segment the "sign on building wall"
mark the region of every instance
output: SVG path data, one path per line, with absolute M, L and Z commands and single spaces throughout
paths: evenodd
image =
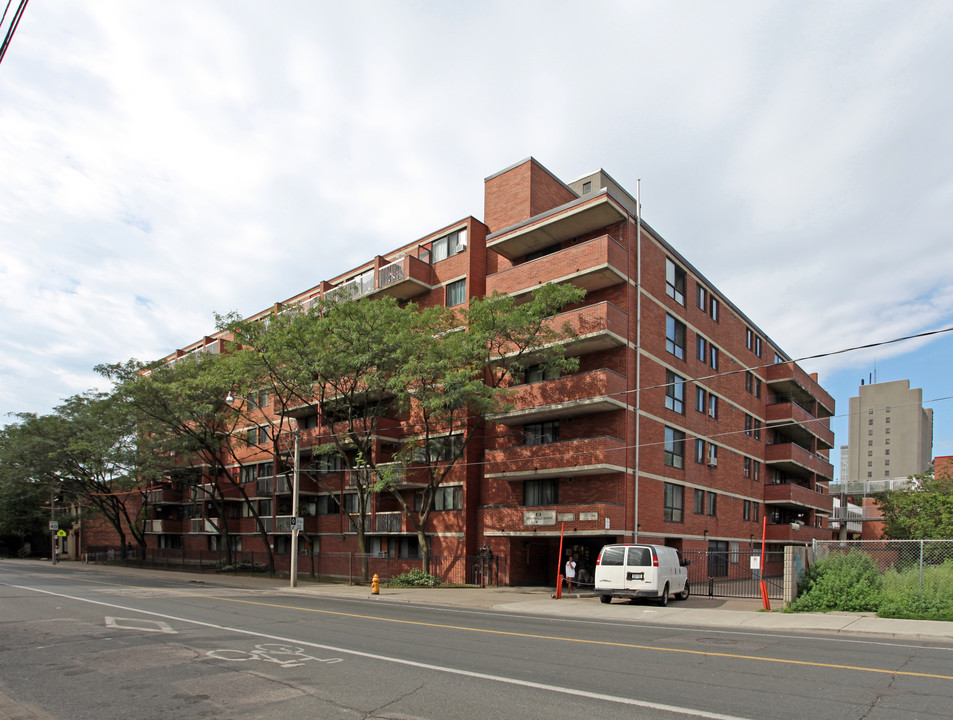
M 535 526 L 552 525 L 556 525 L 556 511 L 524 511 L 524 525 L 531 525 Z

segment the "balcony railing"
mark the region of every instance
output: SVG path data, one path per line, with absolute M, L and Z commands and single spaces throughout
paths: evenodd
M 625 469 L 626 458 L 625 443 L 618 438 L 603 436 L 537 445 L 524 445 L 500 449 L 493 449 L 485 451 L 486 477 L 513 480 L 567 476 L 583 476 L 619 472 Z
M 496 232 L 487 237 L 487 247 L 510 259 L 514 259 L 574 237 L 579 237 L 624 220 L 627 214 L 622 205 L 609 195 L 608 191 L 603 191 L 569 202 L 519 225 Z
M 794 443 L 780 443 L 766 446 L 765 461 L 768 466 L 775 466 L 794 478 L 805 474 L 813 473 L 824 479 L 833 479 L 833 467 L 829 461 Z
M 398 533 L 403 532 L 403 512 L 378 512 L 374 517 L 374 531 L 378 533 Z
M 764 489 L 765 504 L 785 506 L 794 508 L 799 507 L 807 507 L 828 512 L 833 511 L 833 498 L 829 495 L 815 491 L 796 483 L 783 483 L 779 484 L 767 484 Z
M 766 381 L 769 388 L 777 394 L 796 399 L 804 405 L 812 405 L 815 400 L 819 409 L 816 414 L 819 417 L 828 417 L 834 414 L 835 403 L 832 397 L 808 374 L 801 368 L 792 362 L 774 364 L 766 368 Z
M 802 444 L 809 444 L 810 438 L 814 438 L 822 448 L 831 449 L 834 445 L 834 434 L 829 425 L 829 418 L 818 419 L 795 401 L 769 404 L 766 409 L 766 423 L 770 426 L 776 426 L 777 432 L 801 441 Z
M 625 377 L 609 369 L 601 369 L 583 373 L 514 387 L 506 400 L 515 407 L 511 410 L 489 416 L 489 420 L 508 425 L 520 424 L 528 421 L 539 422 L 558 417 L 567 417 L 623 409 L 626 401 Z
M 192 518 L 190 521 L 190 533 L 218 533 L 218 529 L 212 520 L 204 518 Z
M 783 523 L 773 524 L 769 522 L 766 527 L 766 542 L 782 542 L 805 543 L 815 539 L 820 540 L 831 540 L 834 532 L 828 528 L 818 528 L 796 523 Z
M 489 276 L 487 280 L 487 294 L 497 291 L 506 294 L 525 294 L 548 282 L 569 282 L 590 292 L 623 282 L 626 277 L 628 256 L 624 248 L 608 236 L 603 236 L 507 269 Z
M 432 278 L 433 270 L 431 265 L 416 257 L 408 255 L 393 262 L 383 266 L 377 271 L 377 284 L 374 293 L 391 296 L 400 299 L 409 299 L 433 289 Z

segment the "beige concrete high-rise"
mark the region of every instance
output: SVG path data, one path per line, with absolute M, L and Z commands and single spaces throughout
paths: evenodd
M 886 480 L 906 477 L 928 471 L 932 461 L 933 410 L 922 408 L 922 389 L 911 389 L 909 379 L 860 386 L 858 396 L 850 398 L 849 405 L 848 473 L 847 482 L 851 484 L 879 485 Z

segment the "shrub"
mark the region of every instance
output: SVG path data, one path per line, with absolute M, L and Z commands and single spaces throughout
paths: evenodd
M 439 584 L 439 580 L 434 576 L 425 572 L 418 568 L 415 568 L 409 572 L 398 575 L 391 578 L 388 584 L 393 587 L 433 587 Z
M 799 597 L 786 608 L 793 612 L 820 612 L 837 611 L 856 612 L 877 611 L 881 602 L 881 574 L 873 561 L 866 553 L 853 552 L 846 554 L 832 554 L 812 565 L 806 573 L 799 587 Z
M 947 561 L 939 566 L 925 566 L 923 570 L 922 590 L 920 586 L 920 577 L 918 568 L 913 568 L 902 573 L 892 569 L 885 573 L 883 579 L 883 599 L 878 613 L 880 617 L 953 621 L 953 561 Z

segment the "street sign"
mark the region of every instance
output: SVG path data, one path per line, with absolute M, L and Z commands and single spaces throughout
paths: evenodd
M 67 533 L 66 531 L 61 529 L 56 533 L 58 537 L 66 537 Z
M 298 517 L 292 516 L 290 519 L 290 526 L 293 531 L 299 531 L 303 530 L 304 526 L 304 518 L 299 516 Z
M 59 526 L 58 525 L 58 521 L 50 521 L 49 524 L 49 529 L 52 531 L 57 531 Z

